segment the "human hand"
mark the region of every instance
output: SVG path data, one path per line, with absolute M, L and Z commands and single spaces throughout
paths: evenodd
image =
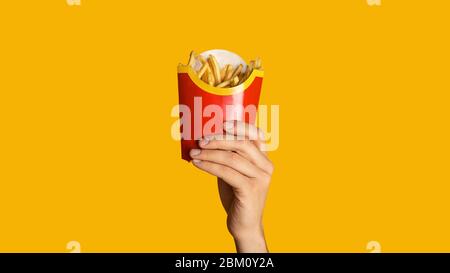
M 198 142 L 201 149 L 192 149 L 190 153 L 193 165 L 200 169 L 218 177 L 218 184 L 220 196 L 223 206 L 227 213 L 227 227 L 234 239 L 238 252 L 267 252 L 262 220 L 266 197 L 274 167 L 272 163 L 267 156 L 261 149 L 263 144 L 264 135 L 259 129 L 252 125 L 237 121 L 224 122 L 225 135 L 207 136 Z

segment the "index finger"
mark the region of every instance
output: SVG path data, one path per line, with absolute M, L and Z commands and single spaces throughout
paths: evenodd
M 227 133 L 235 135 L 244 139 L 246 139 L 246 138 L 255 142 L 260 150 L 263 150 L 263 147 L 265 139 L 265 135 L 263 131 L 255 126 L 251 124 L 236 120 L 232 121 L 226 121 L 224 124 L 224 129 Z

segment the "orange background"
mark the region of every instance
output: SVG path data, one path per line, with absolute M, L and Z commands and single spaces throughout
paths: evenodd
M 269 248 L 276 252 L 365 252 L 368 241 L 379 241 L 383 252 L 412 251 L 450 251 L 449 148 L 449 1 L 431 1 L 383 0 L 381 7 L 369 6 L 364 0 L 252 1 L 169 1 L 81 0 L 81 6 L 68 6 L 64 0 L 44 1 L 4 0 L 0 11 L 0 251 L 67 252 L 66 243 L 74 239 L 81 243 L 81 251 L 220 252 L 234 251 L 233 242 L 226 229 L 224 212 L 219 201 L 215 180 L 181 160 L 179 143 L 171 139 L 170 128 L 173 122 L 170 111 L 177 102 L 176 68 L 179 62 L 186 62 L 190 51 L 224 48 L 238 53 L 247 60 L 262 56 L 265 75 L 261 104 L 280 104 L 280 148 L 270 154 L 276 167 L 265 213 L 265 225 Z

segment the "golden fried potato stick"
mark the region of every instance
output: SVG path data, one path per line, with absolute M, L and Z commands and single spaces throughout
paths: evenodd
M 213 74 L 211 70 L 208 70 L 207 75 L 207 83 L 212 86 L 215 86 L 215 83 Z
M 203 56 L 202 55 L 198 55 L 197 58 L 204 66 L 205 62 L 206 64 L 207 62 Z
M 223 80 L 226 81 L 232 79 L 233 72 L 233 68 L 232 65 L 228 64 L 227 66 L 226 64 L 225 71 L 225 76 Z
M 249 71 L 248 74 L 250 74 L 253 70 L 255 66 L 255 61 L 253 60 L 251 60 L 248 67 L 249 68 L 248 71 Z
M 208 83 L 208 76 L 209 66 L 207 70 L 205 73 L 204 73 L 201 79 L 202 80 L 206 83 Z
M 221 81 L 220 69 L 216 59 L 213 55 L 209 55 L 208 62 L 211 68 L 212 72 L 213 75 L 215 80 L 215 84 L 219 84 Z
M 252 61 L 251 61 L 247 67 L 246 72 L 245 70 L 244 74 L 239 83 L 242 83 L 246 81 L 250 75 L 253 70 L 254 64 L 256 62 Z
M 231 83 L 231 81 L 229 80 L 227 81 L 225 81 L 217 85 L 216 87 L 221 88 L 229 86 Z
M 206 72 L 207 72 L 209 67 L 208 63 L 205 63 L 198 72 L 198 76 L 201 80 L 202 78 L 205 73 Z
M 220 88 L 222 88 L 231 86 L 232 87 L 236 85 L 239 81 L 239 79 L 237 75 L 236 77 L 231 80 L 227 80 L 222 82 L 215 87 Z
M 220 77 L 221 77 L 220 81 L 221 83 L 225 81 L 225 78 L 227 70 L 227 66 L 226 66 L 221 69 L 221 73 Z
M 231 80 L 231 86 L 236 86 L 239 82 L 239 78 L 240 77 L 236 76 Z
M 201 70 L 206 64 L 207 68 L 207 71 L 210 71 L 210 67 L 209 67 L 208 63 L 202 55 L 198 55 L 197 58 L 197 60 L 201 62 L 203 66 L 202 67 L 199 71 L 199 74 Z M 208 83 L 208 73 L 203 73 L 202 77 L 201 78 L 204 82 Z
M 262 67 L 261 60 L 258 56 L 255 61 L 255 69 L 261 69 Z
M 240 84 L 244 82 L 245 80 L 245 72 L 242 72 L 239 76 L 239 80 L 238 84 Z
M 188 65 L 192 67 L 194 66 L 196 58 L 196 54 L 195 51 L 191 51 L 189 60 Z
M 231 78 L 233 78 L 239 75 L 240 75 L 241 72 L 243 68 L 243 66 L 241 63 L 234 71 L 232 74 Z
M 246 75 L 247 79 L 253 71 L 253 70 L 255 67 L 255 61 L 253 60 L 251 61 L 250 61 Z

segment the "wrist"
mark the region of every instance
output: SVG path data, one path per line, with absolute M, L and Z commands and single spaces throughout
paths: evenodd
M 233 238 L 235 242 L 236 248 L 238 253 L 264 253 L 268 252 L 265 239 L 264 233 L 262 227 L 251 231 L 242 232 L 236 233 L 238 234 L 233 234 Z

